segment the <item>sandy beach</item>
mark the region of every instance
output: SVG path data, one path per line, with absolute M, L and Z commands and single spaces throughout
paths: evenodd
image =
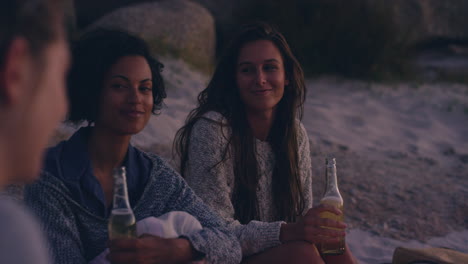
M 353 251 L 362 263 L 379 263 L 390 262 L 395 246 L 415 247 L 432 246 L 447 247 L 468 253 L 468 89 L 465 85 L 449 84 L 377 84 L 331 78 L 323 78 L 308 83 L 310 93 L 307 98 L 304 122 L 312 143 L 312 160 L 314 168 L 313 196 L 319 199 L 323 191 L 324 177 L 323 156 L 333 152 L 337 158 L 340 185 L 345 201 L 347 221 L 350 227 L 348 240 Z
M 306 103 L 306 117 L 303 122 L 308 130 L 313 147 L 312 152 L 315 176 L 314 192 L 319 198 L 324 177 L 316 177 L 323 174 L 322 157 L 327 152 L 335 153 L 337 158 L 340 182 L 347 205 L 349 223 L 356 227 L 372 230 L 378 234 L 399 239 L 413 239 L 424 240 L 433 236 L 440 236 L 462 227 L 468 228 L 468 160 L 468 88 L 460 85 L 447 84 L 421 85 L 416 87 L 406 84 L 387 85 L 325 79 L 309 83 L 311 92 Z
M 313 173 L 314 203 L 318 202 L 323 192 L 324 178 L 324 159 L 327 154 L 332 153 L 336 156 L 339 183 L 345 202 L 345 211 L 348 228 L 347 240 L 352 250 L 361 263 L 390 263 L 393 250 L 398 246 L 418 247 L 429 246 L 447 247 L 468 253 L 468 86 L 459 84 L 375 83 L 328 77 L 307 81 L 308 92 L 303 121 L 310 138 Z M 133 138 L 133 143 L 139 147 L 170 159 L 172 142 L 175 133 L 182 125 L 189 111 L 195 107 L 196 97 L 208 82 L 208 77 L 193 70 L 180 60 L 165 59 L 164 77 L 168 87 L 168 95 L 161 115 L 153 117 L 145 130 Z M 53 143 L 71 134 L 74 129 L 62 124 Z

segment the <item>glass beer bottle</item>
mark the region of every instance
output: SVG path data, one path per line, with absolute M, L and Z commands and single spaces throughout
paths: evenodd
M 129 203 L 126 178 L 126 171 L 125 167 L 115 168 L 113 173 L 114 179 L 114 184 L 113 207 L 109 221 L 108 225 L 109 237 L 110 239 L 123 238 L 136 238 L 136 220 L 132 210 Z
M 343 212 L 343 199 L 339 191 L 338 187 L 336 169 L 336 162 L 334 157 L 330 156 L 326 158 L 326 191 L 323 197 L 319 203 L 333 206 L 337 208 Z M 320 250 L 322 255 L 340 255 L 344 253 L 345 249 L 345 241 L 343 237 L 340 241 L 331 243 L 322 243 L 320 246 Z M 328 218 L 337 221 L 344 222 L 344 214 L 336 215 L 330 212 L 324 212 L 320 213 L 320 218 Z M 328 228 L 327 226 L 322 228 Z

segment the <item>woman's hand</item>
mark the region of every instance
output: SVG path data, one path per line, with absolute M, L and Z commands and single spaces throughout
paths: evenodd
M 185 263 L 191 261 L 193 258 L 193 249 L 189 241 L 185 239 L 167 239 L 151 235 L 147 235 L 145 234 L 136 239 L 117 239 L 109 241 L 109 246 L 110 252 L 106 258 L 113 264 L 144 264 L 167 263 Z
M 305 215 L 295 223 L 284 224 L 281 226 L 280 237 L 280 242 L 295 241 L 307 241 L 314 244 L 338 242 L 342 238 L 345 236 L 344 230 L 338 230 L 323 228 L 324 227 L 343 229 L 347 227 L 345 223 L 329 219 L 319 217 L 320 213 L 327 211 L 340 216 L 342 213 L 338 208 L 328 205 L 322 204 L 309 210 Z

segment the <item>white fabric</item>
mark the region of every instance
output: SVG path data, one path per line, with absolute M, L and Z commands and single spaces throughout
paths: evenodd
M 164 238 L 176 238 L 185 235 L 187 235 L 193 232 L 198 231 L 202 229 L 200 222 L 194 217 L 186 212 L 178 211 L 173 211 L 160 216 L 161 217 L 149 217 L 141 220 L 137 222 L 137 235 L 140 236 L 144 234 L 148 234 L 158 236 Z M 109 252 L 109 249 L 106 249 L 99 255 L 91 261 L 90 260 L 89 264 L 110 264 L 106 257 Z

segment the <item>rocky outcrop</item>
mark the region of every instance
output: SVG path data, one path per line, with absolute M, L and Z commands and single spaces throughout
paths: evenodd
M 392 17 L 397 29 L 397 35 L 409 44 L 418 44 L 430 42 L 436 40 L 450 40 L 455 41 L 468 40 L 468 1 L 464 0 L 403 0 L 381 1 L 368 0 L 369 4 L 374 5 L 379 5 L 393 13 Z
M 181 58 L 200 69 L 206 71 L 210 70 L 214 61 L 215 51 L 215 29 L 214 20 L 209 11 L 198 4 L 184 0 L 159 1 L 158 2 L 142 3 L 117 9 L 102 17 L 86 29 L 87 30 L 98 27 L 115 28 L 127 31 L 143 38 L 149 43 L 155 56 L 166 55 L 171 55 L 175 57 Z
M 152 41 L 154 46 L 165 46 L 157 51 L 170 51 L 175 54 L 183 53 L 183 58 L 192 64 L 205 65 L 211 64 L 205 60 L 213 61 L 212 56 L 219 55 L 239 24 L 255 19 L 266 19 L 276 23 L 287 37 L 290 44 L 295 50 L 305 69 L 313 73 L 330 73 L 343 74 L 356 77 L 380 75 L 386 72 L 409 72 L 407 61 L 422 52 L 443 50 L 464 49 L 468 46 L 468 0 L 393 0 L 389 1 L 367 0 L 292 0 L 288 2 L 280 1 L 248 0 L 193 0 L 186 2 L 179 0 L 106 0 L 99 1 L 83 0 L 68 0 L 75 1 L 78 27 L 106 14 L 103 18 L 110 24 L 124 25 L 124 29 L 136 27 L 125 24 L 136 24 L 137 32 L 147 32 L 146 27 L 148 23 L 157 29 L 157 40 Z M 144 10 L 130 14 L 137 4 L 145 9 L 150 5 L 166 11 L 154 11 Z M 456 71 L 466 77 L 466 70 L 458 67 Z M 145 18 L 139 18 L 141 13 L 146 13 Z M 459 57 L 457 52 L 449 54 Z M 196 8 L 188 8 L 184 6 L 196 6 Z M 180 36 L 172 36 L 174 31 Z M 446 72 L 453 73 L 451 68 Z
M 405 36 L 411 43 L 417 43 L 436 38 L 459 39 L 468 39 L 468 1 L 462 0 L 400 0 L 384 1 L 366 0 L 371 5 L 379 5 L 393 13 L 394 21 L 397 25 L 401 36 Z M 177 1 L 159 0 L 104 0 L 100 1 L 82 0 L 75 0 L 75 4 L 77 12 L 78 25 L 85 25 L 116 8 L 132 4 L 151 1 L 152 2 L 166 2 L 166 5 L 176 5 Z M 250 1 L 240 0 L 236 1 L 224 0 L 193 0 L 208 9 L 214 16 L 220 26 L 232 23 L 235 18 L 231 12 L 241 5 L 255 5 L 260 1 Z
M 145 2 L 157 2 L 166 1 L 170 2 L 170 0 L 101 0 L 97 1 L 91 0 L 75 0 L 75 6 L 77 13 L 77 20 L 78 26 L 82 28 L 87 26 L 106 14 L 118 8 Z M 194 2 L 198 3 L 207 9 L 212 13 L 216 20 L 222 21 L 224 23 L 227 21 L 232 21 L 233 15 L 233 10 L 239 5 L 238 1 L 226 0 L 191 0 Z M 65 0 L 69 2 L 74 0 Z
M 75 7 L 73 1 L 74 0 L 64 0 L 60 2 L 61 6 L 60 9 L 61 7 L 64 11 L 64 21 L 67 28 L 70 32 L 73 32 L 76 28 L 76 14 Z
M 464 0 L 393 0 L 389 1 L 365 0 L 369 5 L 374 8 L 374 11 L 381 14 L 382 10 L 391 14 L 392 20 L 391 22 L 395 24 L 397 36 L 411 44 L 416 44 L 428 42 L 439 39 L 456 40 L 468 40 L 468 1 Z M 221 0 L 193 0 L 200 3 L 212 12 L 219 26 L 225 28 L 230 26 L 236 18 L 232 11 L 241 7 L 245 9 L 262 6 L 262 1 L 256 0 L 239 0 L 235 1 Z M 358 4 L 362 1 L 355 0 L 339 0 L 337 1 L 324 1 L 334 3 L 338 6 Z M 318 0 L 294 0 L 293 3 L 306 2 L 308 1 L 318 3 Z M 288 5 L 293 4 L 290 2 L 284 2 L 284 5 Z M 290 14 L 293 20 L 295 14 Z M 313 3 L 308 6 L 314 7 Z

